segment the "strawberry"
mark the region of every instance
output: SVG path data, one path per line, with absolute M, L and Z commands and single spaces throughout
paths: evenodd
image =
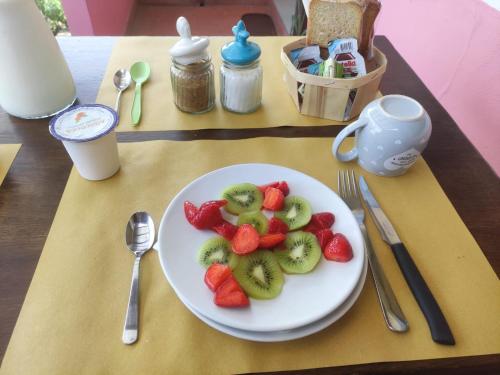
M 289 193 L 289 189 L 288 185 L 286 181 L 280 181 L 277 187 L 277 188 L 283 192 L 284 196 L 287 196 Z
M 322 250 L 324 250 L 325 249 L 327 244 L 333 239 L 334 235 L 331 229 L 322 229 L 315 232 L 315 234 Z
M 209 289 L 215 292 L 220 285 L 227 279 L 233 275 L 229 266 L 217 263 L 213 263 L 213 264 L 209 266 L 205 274 L 204 280 Z
M 265 191 L 263 205 L 264 208 L 270 210 L 274 211 L 278 211 L 282 209 L 283 208 L 284 200 L 284 195 L 282 191 L 276 188 L 270 187 L 268 187 Z
M 281 233 L 286 234 L 289 230 L 288 225 L 284 222 L 278 218 L 274 217 L 273 217 L 269 220 L 268 225 L 268 234 L 277 233 Z
M 242 255 L 250 253 L 254 251 L 258 248 L 259 244 L 259 234 L 254 227 L 250 224 L 242 224 L 238 229 L 232 240 L 232 248 L 233 252 L 239 255 Z
M 188 201 L 185 201 L 184 204 L 184 210 L 186 218 L 190 224 L 194 225 L 194 220 L 199 210 L 198 209 L 194 204 Z
M 259 248 L 271 248 L 281 243 L 286 239 L 286 235 L 282 233 L 275 233 L 271 234 L 267 234 L 260 237 L 259 246 Z
M 346 262 L 352 259 L 353 255 L 351 246 L 349 242 L 345 236 L 339 233 L 337 233 L 324 249 L 323 253 L 326 259 L 341 262 Z
M 321 229 L 325 229 L 330 228 L 333 224 L 335 220 L 335 216 L 332 213 L 328 212 L 324 212 L 320 213 L 312 214 L 310 223 L 312 223 L 319 227 Z
M 214 300 L 215 304 L 221 307 L 244 307 L 248 306 L 250 302 L 248 298 L 234 277 L 230 276 L 216 289 Z
M 227 204 L 227 200 L 211 200 L 213 201 L 208 201 L 202 204 L 200 208 L 201 209 L 208 206 L 214 206 L 218 208 L 220 208 L 226 205 Z
M 226 239 L 230 241 L 234 236 L 238 228 L 238 227 L 229 222 L 225 220 L 224 219 L 221 223 L 211 228 L 215 231 L 215 232 L 222 236 Z
M 203 203 L 199 209 L 192 203 L 188 201 L 184 201 L 184 207 L 185 215 L 189 223 L 196 227 L 198 229 L 210 229 L 213 227 L 222 223 L 223 219 L 220 209 L 221 205 L 225 205 L 227 201 L 222 200 L 220 201 L 211 201 Z
M 311 220 L 305 227 L 301 229 L 301 230 L 305 232 L 309 232 L 315 234 L 320 230 L 323 229 L 316 224 L 318 223 L 313 223 Z
M 269 187 L 277 188 L 279 186 L 279 182 L 275 181 L 277 182 L 273 182 L 263 185 L 257 186 L 258 189 L 263 193 L 265 193 L 266 189 Z

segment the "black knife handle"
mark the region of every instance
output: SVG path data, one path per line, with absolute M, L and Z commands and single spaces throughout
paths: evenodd
M 397 244 L 391 245 L 394 255 L 413 294 L 428 323 L 431 333 L 432 338 L 435 342 L 446 345 L 455 345 L 455 341 L 447 322 L 439 306 L 407 250 L 402 242 Z

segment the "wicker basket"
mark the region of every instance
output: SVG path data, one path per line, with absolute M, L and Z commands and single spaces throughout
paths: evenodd
M 370 102 L 376 98 L 380 82 L 387 66 L 387 60 L 384 54 L 374 47 L 375 56 L 372 66 L 366 68 L 370 71 L 366 75 L 358 78 L 327 78 L 300 72 L 295 67 L 289 58 L 290 51 L 306 46 L 306 39 L 304 38 L 284 46 L 281 53 L 281 59 L 286 69 L 285 78 L 288 90 L 301 114 L 339 121 L 347 121 L 359 115 L 363 108 Z

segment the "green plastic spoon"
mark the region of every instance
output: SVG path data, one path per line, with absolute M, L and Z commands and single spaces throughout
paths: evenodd
M 148 63 L 144 62 L 137 62 L 132 65 L 130 72 L 131 76 L 135 84 L 135 91 L 132 109 L 131 114 L 133 125 L 135 126 L 140 123 L 141 113 L 141 90 L 142 84 L 147 81 L 150 75 L 150 67 Z

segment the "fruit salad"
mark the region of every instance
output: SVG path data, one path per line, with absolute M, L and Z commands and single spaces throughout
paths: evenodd
M 205 241 L 198 251 L 198 263 L 206 268 L 205 283 L 214 293 L 214 303 L 219 306 L 232 308 L 249 306 L 250 302 L 249 297 L 257 299 L 271 299 L 280 295 L 284 282 L 284 274 L 301 274 L 312 272 L 323 257 L 328 261 L 347 262 L 353 258 L 352 248 L 347 238 L 341 233 L 334 233 L 331 228 L 335 221 L 334 213 L 327 212 L 313 213 L 310 203 L 303 197 L 290 195 L 290 189 L 286 181 L 281 181 L 259 186 L 249 183 L 242 183 L 227 187 L 221 194 L 221 199 L 205 202 L 199 207 L 189 201 L 184 201 L 184 210 L 187 221 L 198 230 L 211 230 L 219 235 Z M 225 219 L 222 210 L 231 215 L 237 216 L 234 221 L 236 225 Z

